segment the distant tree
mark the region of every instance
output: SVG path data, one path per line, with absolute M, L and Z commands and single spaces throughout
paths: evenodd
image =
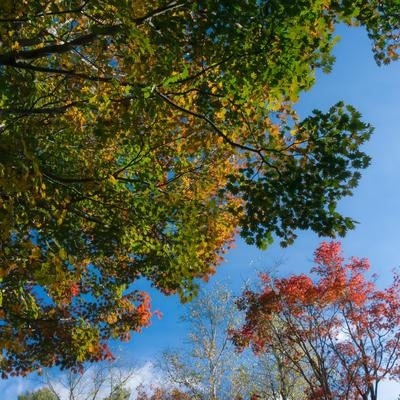
M 194 399 L 187 393 L 182 391 L 176 388 L 158 387 L 149 387 L 141 386 L 137 388 L 135 400 L 190 400 Z
M 189 305 L 182 319 L 188 326 L 188 334 L 187 347 L 172 350 L 164 353 L 161 367 L 170 383 L 185 389 L 194 399 L 205 399 L 214 400 L 231 396 L 232 382 L 238 360 L 229 337 L 229 330 L 237 327 L 240 318 L 235 306 L 232 294 L 227 288 L 220 284 L 215 284 L 207 290 L 202 291 L 196 299 Z
M 235 378 L 234 386 L 235 400 L 258 400 L 306 400 L 305 390 L 306 386 L 299 372 L 295 370 L 287 363 L 282 355 L 270 347 L 268 352 L 257 355 L 257 357 L 247 355 L 246 361 L 239 370 Z
M 53 393 L 49 388 L 43 388 L 33 392 L 28 392 L 24 394 L 18 396 L 18 400 L 60 400 L 58 396 Z
M 103 399 L 105 400 L 129 400 L 131 395 L 131 391 L 126 388 L 122 386 L 116 386 L 112 391 L 112 393 L 107 397 Z
M 77 372 L 71 370 L 52 374 L 45 371 L 43 375 L 46 388 L 43 390 L 51 394 L 50 400 L 130 400 L 131 393 L 127 386 L 128 382 L 136 372 L 134 368 L 123 367 L 102 363 L 90 366 Z M 41 400 L 43 399 L 29 398 L 27 399 L 17 399 L 20 400 Z
M 400 379 L 400 276 L 395 274 L 393 285 L 384 290 L 379 290 L 373 280 L 367 278 L 366 272 L 369 268 L 368 260 L 352 258 L 346 263 L 342 255 L 340 244 L 336 242 L 321 244 L 315 253 L 315 266 L 312 270 L 315 280 L 305 274 L 273 279 L 267 274 L 261 275 L 262 285 L 261 292 L 246 290 L 238 304 L 241 309 L 246 311 L 246 319 L 241 328 L 233 332 L 233 341 L 240 350 L 250 345 L 256 354 L 278 354 L 284 363 L 299 374 L 307 388 L 307 398 L 315 400 L 378 400 L 378 384 L 384 379 Z
M 237 353 L 230 340 L 231 332 L 240 325 L 242 318 L 235 305 L 235 299 L 231 292 L 221 284 L 216 284 L 204 291 L 189 305 L 186 313 L 183 317 L 183 321 L 188 324 L 188 337 L 187 346 L 171 350 L 164 353 L 161 368 L 169 384 L 184 390 L 193 400 L 214 400 L 249 399 L 257 395 L 270 400 L 301 400 L 304 389 L 297 371 L 288 368 L 277 353 L 255 359 L 250 355 L 244 356 Z

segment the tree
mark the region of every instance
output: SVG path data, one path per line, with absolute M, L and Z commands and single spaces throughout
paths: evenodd
M 306 400 L 305 392 L 307 388 L 299 372 L 293 369 L 286 361 L 285 357 L 272 346 L 267 350 L 269 351 L 262 354 L 258 354 L 257 357 L 252 356 L 248 356 L 242 367 L 237 375 L 236 380 L 239 384 L 236 385 L 237 400 Z
M 44 388 L 30 393 L 26 393 L 18 396 L 18 400 L 59 400 L 57 396 L 49 389 L 48 388 Z
M 246 321 L 241 328 L 233 332 L 233 342 L 241 349 L 251 345 L 256 354 L 273 351 L 281 356 L 286 364 L 301 374 L 304 382 L 308 387 L 308 399 L 332 400 L 337 399 L 350 400 L 355 399 L 378 400 L 378 385 L 384 379 L 400 379 L 400 279 L 396 273 L 392 286 L 380 291 L 372 280 L 367 278 L 366 272 L 369 268 L 368 260 L 352 258 L 346 263 L 341 253 L 340 243 L 336 242 L 329 243 L 323 242 L 315 253 L 315 267 L 311 270 L 315 275 L 315 279 L 303 274 L 282 278 L 271 279 L 269 275 L 261 275 L 263 287 L 260 293 L 249 290 L 245 292 L 238 304 L 241 309 L 246 310 Z
M 181 391 L 176 388 L 170 388 L 160 387 L 152 388 L 150 389 L 142 386 L 137 389 L 137 395 L 136 399 L 139 400 L 191 400 L 191 396 L 186 393 Z
M 276 234 L 285 246 L 295 239 L 295 229 L 312 229 L 321 235 L 343 235 L 355 222 L 336 211 L 336 201 L 352 192 L 370 159 L 359 148 L 370 136 L 371 127 L 361 121 L 359 113 L 352 107 L 339 103 L 326 112 L 317 111 L 301 122 L 292 107 L 302 91 L 312 88 L 316 68 L 331 69 L 334 25 L 340 22 L 366 26 L 378 64 L 398 58 L 399 7 L 396 2 L 376 0 L 238 1 L 92 0 L 34 0 L 26 3 L 5 0 L 0 3 L 0 91 L 0 219 L 1 292 L 0 367 L 4 377 L 51 366 L 78 367 L 84 361 L 96 361 L 112 357 L 106 343 L 111 338 L 124 340 L 150 323 L 149 296 L 135 289 L 135 281 L 144 277 L 165 294 L 177 293 L 186 301 L 197 291 L 194 280 L 214 273 L 238 230 L 248 243 L 266 247 Z
M 136 374 L 137 370 L 132 368 L 122 367 L 115 365 L 107 365 L 104 363 L 99 363 L 94 366 L 90 366 L 85 368 L 79 372 L 74 372 L 70 370 L 60 374 L 59 370 L 56 374 L 45 373 L 43 383 L 45 387 L 38 391 L 19 396 L 18 400 L 119 400 L 130 400 L 131 393 L 128 388 L 129 380 Z
M 115 390 L 106 398 L 103 400 L 129 400 L 131 394 L 129 390 L 121 386 L 117 386 Z
M 202 291 L 196 299 L 191 303 L 182 319 L 188 326 L 188 347 L 166 351 L 162 356 L 161 369 L 165 374 L 167 382 L 174 387 L 183 388 L 189 394 L 192 399 L 205 400 L 232 399 L 235 373 L 240 363 L 229 339 L 229 331 L 238 326 L 240 316 L 239 316 L 234 303 L 232 293 L 221 284 L 215 284 L 206 291 Z
M 246 356 L 237 353 L 230 340 L 231 332 L 239 327 L 242 317 L 235 306 L 233 294 L 223 284 L 215 284 L 206 291 L 201 291 L 199 295 L 189 306 L 182 320 L 189 325 L 187 348 L 173 349 L 164 353 L 161 364 L 161 376 L 165 376 L 165 382 L 167 386 L 165 393 L 172 393 L 170 388 L 182 390 L 193 400 L 237 400 L 259 398 L 271 400 L 301 400 L 304 389 L 299 374 L 288 368 L 279 359 L 279 355 L 275 354 L 271 357 L 260 357 L 256 359 L 250 355 Z

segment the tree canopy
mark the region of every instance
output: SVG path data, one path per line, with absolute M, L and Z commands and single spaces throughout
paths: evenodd
M 36 391 L 19 395 L 17 400 L 59 400 L 59 399 L 51 390 L 47 388 L 43 388 Z
M 368 260 L 353 257 L 346 262 L 342 254 L 339 242 L 323 242 L 315 252 L 315 265 L 311 271 L 313 275 L 293 275 L 287 278 L 273 278 L 268 274 L 261 274 L 262 287 L 260 291 L 246 290 L 238 303 L 239 308 L 246 311 L 246 320 L 242 327 L 232 332 L 233 340 L 240 350 L 247 346 L 251 346 L 255 353 L 278 353 L 287 367 L 297 372 L 307 388 L 305 392 L 310 400 L 354 399 L 377 400 L 379 384 L 385 379 L 400 380 L 400 277 L 395 273 L 392 285 L 383 290 L 377 288 L 374 277 L 368 277 L 367 272 L 370 267 Z
M 277 236 L 285 246 L 294 240 L 296 229 L 311 229 L 321 235 L 343 235 L 355 222 L 335 211 L 338 199 L 351 194 L 370 159 L 359 148 L 370 136 L 371 128 L 354 108 L 340 103 L 300 120 L 293 107 L 302 91 L 312 88 L 318 67 L 328 72 L 333 63 L 334 28 L 338 22 L 366 27 L 377 63 L 385 63 L 398 58 L 400 11 L 398 0 L 359 0 L 231 1 L 95 0 L 21 1 L 5 0 L 0 3 L 0 221 L 0 319 L 1 372 L 20 374 L 55 364 L 65 367 L 112 357 L 105 342 L 110 338 L 128 339 L 131 331 L 139 331 L 150 322 L 149 296 L 135 288 L 134 282 L 144 277 L 165 294 L 178 293 L 185 301 L 196 291 L 195 280 L 212 274 L 239 231 L 248 243 L 264 248 Z

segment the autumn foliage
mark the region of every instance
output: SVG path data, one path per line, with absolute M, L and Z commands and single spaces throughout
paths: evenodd
M 106 344 L 111 339 L 124 340 L 150 323 L 149 296 L 136 288 L 142 278 L 165 294 L 177 293 L 186 302 L 196 293 L 197 281 L 212 276 L 239 232 L 248 243 L 264 248 L 276 238 L 284 245 L 292 244 L 299 229 L 310 229 L 324 236 L 343 235 L 355 226 L 352 219 L 337 212 L 337 201 L 351 194 L 370 159 L 360 148 L 369 138 L 373 129 L 353 106 L 338 103 L 323 111 L 316 110 L 301 121 L 294 108 L 302 92 L 313 87 L 317 68 L 328 72 L 333 65 L 334 29 L 338 23 L 364 26 L 373 42 L 373 53 L 378 64 L 398 59 L 399 6 L 390 1 L 342 1 L 330 0 L 262 1 L 202 0 L 198 1 L 134 0 L 57 0 L 0 1 L 0 345 L 1 352 L 0 369 L 4 376 L 24 373 L 55 365 L 68 368 L 111 357 Z
M 267 274 L 261 275 L 262 288 L 260 292 L 246 291 L 238 303 L 240 308 L 246 311 L 246 321 L 240 329 L 232 333 L 235 344 L 241 349 L 251 346 L 256 354 L 273 350 L 283 355 L 286 363 L 300 373 L 308 387 L 308 398 L 317 400 L 350 399 L 377 399 L 378 384 L 384 379 L 400 379 L 400 278 L 396 273 L 392 285 L 383 290 L 379 289 L 373 279 L 368 276 L 370 266 L 367 259 L 351 258 L 348 262 L 344 260 L 339 242 L 323 242 L 315 252 L 315 265 L 311 271 L 311 275 L 293 275 L 287 278 L 272 278 Z
M 160 387 L 152 387 L 148 388 L 140 385 L 137 389 L 136 399 L 139 400 L 191 400 L 190 395 L 176 388 Z

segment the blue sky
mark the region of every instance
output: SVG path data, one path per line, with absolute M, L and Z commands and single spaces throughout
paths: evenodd
M 361 181 L 353 196 L 342 200 L 339 206 L 340 211 L 358 221 L 357 228 L 341 240 L 346 256 L 366 257 L 370 259 L 373 271 L 380 275 L 379 284 L 383 287 L 390 282 L 392 269 L 400 265 L 400 245 L 399 240 L 400 218 L 399 200 L 400 194 L 400 158 L 398 154 L 400 149 L 400 62 L 378 68 L 373 59 L 370 42 L 364 30 L 360 29 L 339 27 L 338 34 L 343 38 L 337 45 L 334 53 L 337 59 L 332 72 L 328 74 L 318 73 L 315 87 L 301 97 L 298 107 L 301 116 L 306 117 L 314 107 L 325 110 L 340 100 L 353 105 L 362 113 L 364 120 L 370 122 L 375 128 L 375 132 L 371 140 L 365 147 L 366 152 L 372 156 L 372 164 L 364 173 Z M 257 272 L 278 262 L 282 263 L 280 269 L 283 273 L 306 272 L 311 268 L 313 251 L 323 239 L 319 238 L 312 232 L 299 232 L 299 237 L 293 245 L 283 250 L 275 243 L 265 253 L 249 246 L 238 240 L 236 249 L 232 249 L 227 256 L 227 260 L 210 281 L 225 281 L 236 293 L 247 279 L 256 279 Z M 133 336 L 131 343 L 120 345 L 121 352 L 126 360 L 138 360 L 139 364 L 153 360 L 164 348 L 179 346 L 185 338 L 186 328 L 179 320 L 184 308 L 175 297 L 167 298 L 151 290 L 154 308 L 159 310 L 165 315 L 160 321 L 154 320 L 153 325 L 141 334 Z M 7 394 L 6 398 L 12 400 L 27 387 L 37 386 L 37 382 L 19 378 L 0 382 L 0 394 Z M 395 400 L 400 392 L 400 384 L 384 384 L 379 397 L 383 400 Z

